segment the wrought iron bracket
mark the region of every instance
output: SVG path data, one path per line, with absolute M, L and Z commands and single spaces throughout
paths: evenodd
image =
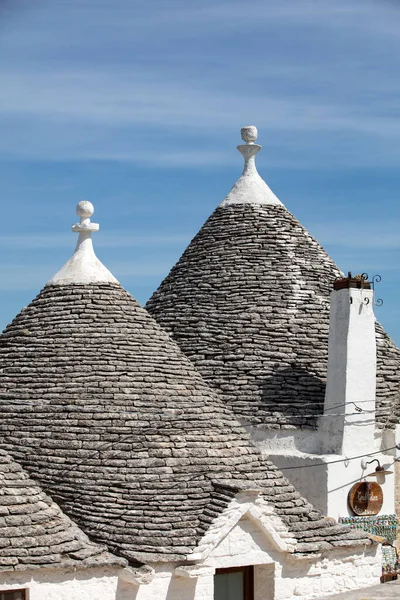
M 379 274 L 375 274 L 372 278 L 370 282 L 372 289 L 374 292 L 374 300 L 373 305 L 379 307 L 383 305 L 383 299 L 379 298 L 375 298 L 375 284 L 381 282 L 382 278 Z M 368 274 L 366 273 L 362 273 L 362 277 L 366 280 L 368 280 Z M 365 298 L 364 300 L 364 304 L 369 304 L 369 299 Z

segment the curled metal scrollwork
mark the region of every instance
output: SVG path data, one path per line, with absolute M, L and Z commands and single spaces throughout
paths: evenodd
M 372 277 L 372 279 L 371 284 L 374 291 L 374 297 L 375 295 L 375 284 L 380 282 L 382 279 L 382 277 L 378 274 L 377 274 Z M 374 300 L 374 305 L 379 307 L 383 305 L 383 299 L 379 298 L 375 299 Z

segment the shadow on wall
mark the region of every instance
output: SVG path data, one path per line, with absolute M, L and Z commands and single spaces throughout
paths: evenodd
M 162 600 L 194 600 L 196 592 L 197 578 L 192 578 L 172 577 L 168 585 L 165 577 L 160 578 L 147 585 L 138 586 L 119 580 L 116 595 L 116 600 L 140 600 L 144 599 L 149 600 L 157 599 Z
M 183 600 L 183 598 L 186 600 L 193 600 L 195 597 L 198 580 L 197 578 L 192 578 L 172 577 L 169 584 L 167 594 L 165 600 Z
M 138 596 L 139 590 L 139 586 L 135 586 L 120 579 L 119 578 L 118 582 L 116 594 L 116 600 L 135 600 Z
M 311 373 L 303 367 L 293 362 L 290 367 L 279 369 L 279 365 L 275 365 L 276 369 L 273 375 L 265 379 L 261 386 L 261 403 L 259 409 L 260 413 L 276 413 L 275 418 L 282 425 L 286 425 L 317 427 L 317 417 L 323 413 L 325 390 L 325 382 L 319 377 Z

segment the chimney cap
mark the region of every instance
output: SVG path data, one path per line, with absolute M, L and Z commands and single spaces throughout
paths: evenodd
M 350 288 L 367 289 L 371 289 L 371 282 L 367 281 L 368 277 L 366 273 L 359 274 L 352 276 L 351 272 L 348 272 L 348 276 L 346 277 L 336 279 L 333 284 L 333 289 L 336 290 Z

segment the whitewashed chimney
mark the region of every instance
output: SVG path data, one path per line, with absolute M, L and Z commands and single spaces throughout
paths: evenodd
M 374 298 L 370 283 L 361 276 L 351 277 L 350 272 L 348 277 L 335 281 L 331 295 L 328 368 L 324 410 L 320 425 L 322 452 L 340 454 L 348 457 L 366 453 L 373 448 L 375 424 L 376 364 L 375 318 L 373 310 Z

